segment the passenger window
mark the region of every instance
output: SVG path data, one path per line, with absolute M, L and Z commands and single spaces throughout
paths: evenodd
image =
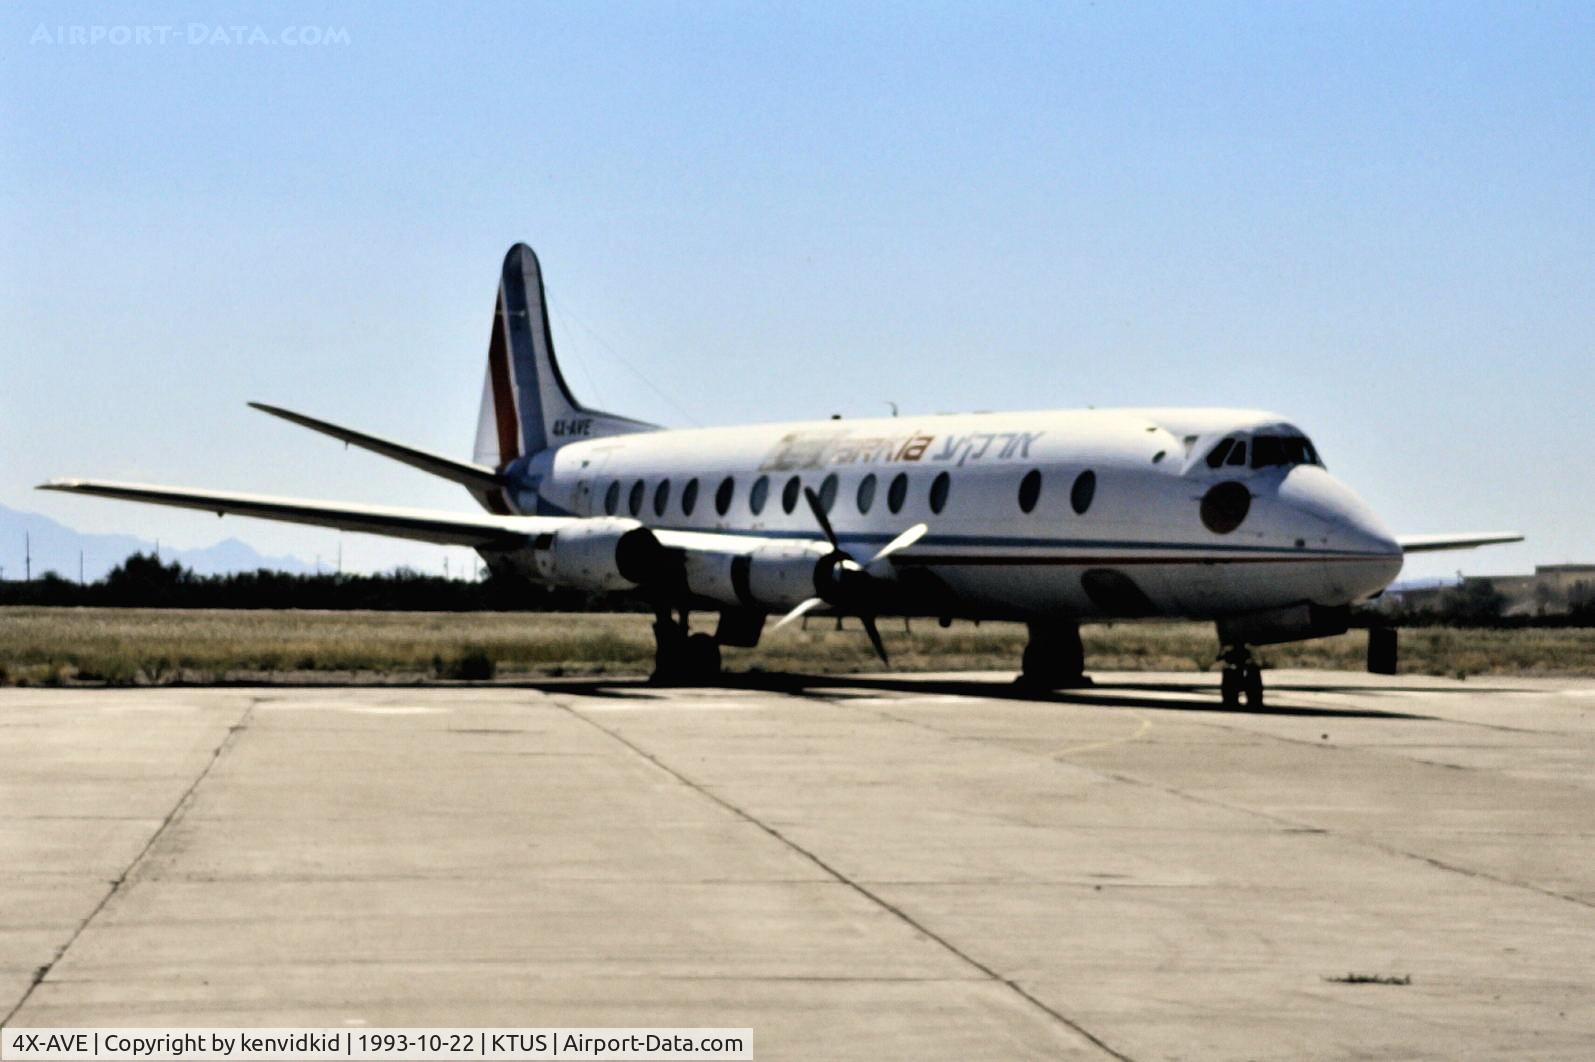
M 681 498 L 682 511 L 684 516 L 690 517 L 695 509 L 699 488 L 699 484 L 697 478 L 690 478 L 685 486 Z
M 1018 505 L 1025 514 L 1033 511 L 1039 499 L 1042 483 L 1042 476 L 1039 470 L 1033 469 L 1026 474 L 1021 481 L 1018 494 Z
M 1085 470 L 1078 475 L 1071 489 L 1071 506 L 1076 513 L 1084 515 L 1092 503 L 1096 486 L 1096 477 L 1093 471 Z
M 663 517 L 668 505 L 671 487 L 668 478 L 660 481 L 655 490 L 653 502 L 653 509 L 657 517 Z
M 783 489 L 782 496 L 782 506 L 785 513 L 791 514 L 797 505 L 801 489 L 801 481 L 799 476 L 793 476 L 788 480 Z
M 1227 464 L 1231 466 L 1239 466 L 1244 467 L 1247 459 L 1247 445 L 1245 441 L 1241 441 L 1236 443 L 1229 456 Z
M 822 510 L 828 514 L 833 508 L 837 494 L 838 482 L 837 476 L 833 473 L 825 477 L 818 492 Z
M 628 503 L 630 514 L 635 517 L 640 514 L 644 498 L 645 487 L 643 481 L 637 480 L 630 489 Z
M 889 511 L 894 514 L 900 511 L 906 499 L 908 483 L 907 473 L 898 473 L 891 482 L 888 489 L 887 502 Z
M 723 517 L 728 511 L 734 498 L 734 478 L 728 476 L 722 482 L 716 491 L 715 505 L 717 513 Z
M 877 479 L 874 473 L 866 475 L 860 482 L 857 491 L 856 499 L 858 511 L 862 514 L 867 514 L 872 506 L 876 490 Z
M 607 489 L 604 500 L 604 508 L 607 515 L 613 515 L 618 511 L 621 488 L 620 481 L 612 481 Z
M 946 504 L 950 487 L 950 477 L 948 473 L 943 471 L 934 478 L 929 492 L 929 503 L 931 511 L 936 514 L 941 513 Z
M 768 477 L 761 475 L 755 481 L 751 489 L 749 500 L 751 512 L 755 515 L 759 515 L 765 506 L 768 494 L 769 486 Z
M 1236 441 L 1232 438 L 1225 438 L 1219 442 L 1207 456 L 1206 462 L 1210 468 L 1219 468 L 1224 464 L 1225 460 Z

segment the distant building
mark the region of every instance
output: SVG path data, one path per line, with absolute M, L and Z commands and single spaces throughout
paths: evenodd
M 1576 608 L 1595 604 L 1595 564 L 1538 565 L 1532 574 L 1464 577 L 1460 582 L 1417 585 L 1394 588 L 1385 595 L 1381 604 L 1394 608 L 1416 611 L 1433 611 L 1443 606 L 1449 594 L 1487 585 L 1505 599 L 1502 616 L 1535 616 L 1564 614 Z
M 1576 607 L 1595 601 L 1595 564 L 1538 565 L 1532 575 L 1479 577 L 1507 599 L 1504 615 L 1545 615 L 1565 613 Z

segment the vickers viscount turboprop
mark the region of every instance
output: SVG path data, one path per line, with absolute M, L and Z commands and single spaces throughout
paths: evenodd
M 1351 606 L 1380 594 L 1401 568 L 1404 553 L 1521 540 L 1515 532 L 1395 537 L 1351 491 L 1330 475 L 1304 432 L 1271 413 L 1225 409 L 1129 409 L 967 414 L 672 430 L 584 407 L 572 396 L 555 359 L 539 261 L 528 246 L 516 245 L 503 264 L 473 461 L 436 455 L 273 406 L 255 408 L 463 485 L 487 512 L 473 515 L 78 479 L 47 482 L 51 489 L 472 547 L 494 568 L 564 588 L 635 592 L 654 607 L 658 681 L 706 681 L 720 672 L 721 646 L 754 647 L 772 613 L 789 620 L 813 609 L 857 617 L 882 660 L 888 658 L 874 620 L 882 615 L 1019 620 L 1030 626 L 1020 679 L 1040 689 L 1085 683 L 1079 623 L 1120 618 L 1175 617 L 1217 621 L 1225 704 L 1262 704 L 1262 682 L 1249 647 L 1344 632 Z M 1370 668 L 1394 671 L 1393 633 L 1370 640 Z M 692 611 L 719 613 L 713 634 L 689 631 Z

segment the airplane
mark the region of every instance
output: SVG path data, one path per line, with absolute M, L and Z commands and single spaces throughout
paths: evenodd
M 1282 416 L 1240 409 L 1122 408 L 845 419 L 675 430 L 587 407 L 576 400 L 556 360 L 540 262 L 530 247 L 516 243 L 504 259 L 494 312 L 473 457 L 468 461 L 432 453 L 262 402 L 253 408 L 464 486 L 484 511 L 470 514 L 81 479 L 54 479 L 39 488 L 471 547 L 496 571 L 586 592 L 621 591 L 640 596 L 654 611 L 656 683 L 713 683 L 722 670 L 722 647 L 756 647 L 772 614 L 778 628 L 809 612 L 856 617 L 883 663 L 890 661 L 875 620 L 882 616 L 1021 621 L 1029 628 L 1017 681 L 1040 691 L 1087 685 L 1080 623 L 1153 618 L 1212 620 L 1219 636 L 1222 703 L 1262 707 L 1264 684 L 1252 648 L 1348 631 L 1352 606 L 1379 596 L 1401 569 L 1405 554 L 1522 541 L 1516 532 L 1397 536 L 1327 468 L 1307 435 Z M 1369 670 L 1395 673 L 1394 630 L 1370 631 Z M 713 632 L 691 630 L 692 612 L 718 613 Z

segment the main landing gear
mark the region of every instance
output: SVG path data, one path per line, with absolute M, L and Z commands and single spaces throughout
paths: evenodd
M 1029 623 L 1029 640 L 1023 653 L 1021 673 L 1016 681 L 1019 685 L 1036 690 L 1050 690 L 1092 686 L 1092 680 L 1084 674 L 1084 653 L 1078 623 Z
M 662 685 L 688 685 L 715 682 L 722 672 L 720 647 L 714 636 L 704 633 L 691 634 L 689 630 L 688 613 L 684 608 L 674 617 L 668 608 L 656 612 L 653 628 L 656 644 L 655 668 L 649 679 L 652 683 Z
M 1247 647 L 1243 645 L 1235 645 L 1224 649 L 1220 656 L 1224 666 L 1221 677 L 1221 690 L 1222 702 L 1225 707 L 1238 707 L 1244 695 L 1247 708 L 1260 709 L 1264 704 L 1261 671 Z

